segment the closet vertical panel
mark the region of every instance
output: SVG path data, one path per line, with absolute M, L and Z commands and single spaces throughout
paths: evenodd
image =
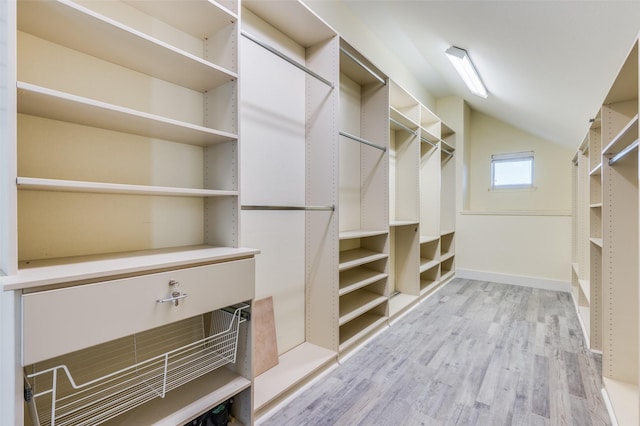
M 338 276 L 337 272 L 338 258 L 338 216 L 337 212 L 338 196 L 338 87 L 325 84 L 313 77 L 306 76 L 307 92 L 306 112 L 307 116 L 306 169 L 306 205 L 326 207 L 332 206 L 334 210 L 312 211 L 306 212 L 306 327 L 307 341 L 336 352 L 338 345 L 338 332 L 337 328 L 338 302 L 336 295 L 338 291 Z M 307 66 L 320 75 L 333 82 L 339 81 L 339 67 L 338 60 L 339 40 L 337 36 L 307 49 Z
M 360 185 L 361 151 L 370 149 L 341 135 L 339 147 L 339 225 L 340 231 L 361 229 L 361 190 Z M 360 109 L 361 89 L 360 85 L 342 73 L 340 79 L 340 130 L 358 136 L 360 132 Z
M 388 85 L 384 85 L 378 82 L 373 82 L 362 87 L 362 102 L 360 112 L 361 137 L 385 149 L 383 150 L 364 147 L 360 150 L 361 196 L 361 229 L 373 229 L 378 230 L 387 229 L 389 224 L 389 186 L 388 182 L 389 176 L 389 161 L 388 157 L 389 137 L 389 90 Z
M 242 142 L 241 146 L 242 170 L 241 185 L 242 205 L 281 206 L 302 206 L 306 204 L 305 195 L 305 74 L 269 51 L 244 37 L 241 44 L 241 66 L 242 82 L 241 95 L 243 119 L 241 123 Z M 243 210 L 242 214 L 243 244 L 260 248 L 261 253 L 256 259 L 256 299 L 273 296 L 278 352 L 283 353 L 305 341 L 305 214 L 299 211 L 265 210 Z M 303 48 L 249 11 L 243 11 L 243 29 L 304 63 L 305 53 Z
M 421 126 L 420 133 L 421 137 L 420 160 L 420 234 L 422 238 L 429 238 L 440 237 L 440 213 L 441 215 L 440 202 L 441 174 L 440 172 L 441 162 L 439 144 L 441 133 L 441 124 L 437 116 L 427 109 L 423 107 L 421 110 Z
M 16 47 L 15 33 L 16 7 L 16 2 L 1 2 L 0 7 L 0 209 L 3 213 L 0 217 L 0 275 L 13 275 L 17 270 L 17 208 L 14 202 L 17 196 L 16 181 L 17 174 L 16 157 L 16 93 L 14 88 L 16 83 L 15 67 Z

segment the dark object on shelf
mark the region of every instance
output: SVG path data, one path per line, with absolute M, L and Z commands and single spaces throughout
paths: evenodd
M 215 407 L 199 417 L 190 422 L 187 426 L 224 426 L 228 425 L 229 421 L 230 411 L 232 401 L 231 399 Z

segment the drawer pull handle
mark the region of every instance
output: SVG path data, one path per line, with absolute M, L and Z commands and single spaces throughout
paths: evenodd
M 172 292 L 172 297 L 164 299 L 158 299 L 157 302 L 160 303 L 170 302 L 174 302 L 175 306 L 178 306 L 179 300 L 185 298 L 189 295 L 185 293 L 179 293 L 175 296 Z
M 178 290 L 179 282 L 174 280 L 170 280 L 169 285 L 172 291 L 171 293 L 171 297 L 163 299 L 157 299 L 157 303 L 173 302 L 175 307 L 179 305 L 179 300 L 186 298 L 189 294 L 182 293 Z

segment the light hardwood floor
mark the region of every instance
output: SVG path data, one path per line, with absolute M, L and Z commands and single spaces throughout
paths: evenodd
M 268 418 L 259 422 L 262 426 L 283 425 L 483 425 L 571 425 L 582 426 L 611 424 L 601 397 L 601 357 L 587 351 L 570 295 L 566 293 L 484 282 L 454 279 L 336 368 Z

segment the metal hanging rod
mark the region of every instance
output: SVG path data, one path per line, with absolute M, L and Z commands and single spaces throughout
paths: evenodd
M 383 85 L 386 85 L 386 80 L 381 77 L 375 72 L 372 70 L 366 65 L 352 54 L 342 47 L 341 46 L 340 51 L 343 53 L 371 75 Z
M 323 206 L 296 206 L 274 205 L 242 205 L 242 210 L 267 210 L 290 211 L 335 211 L 335 205 Z
M 250 40 L 274 54 L 289 63 L 334 89 L 334 83 L 326 79 L 313 71 L 307 67 L 303 66 L 295 60 L 277 50 L 269 45 L 242 31 L 241 35 Z
M 628 154 L 639 147 L 639 139 L 636 139 L 636 140 L 620 152 L 608 160 L 608 164 L 611 165 L 615 164 L 615 163 L 623 158 Z
M 392 118 L 390 118 L 390 121 L 415 136 L 417 135 L 417 132 L 414 130 L 405 125 L 398 121 Z
M 449 156 L 453 156 L 454 154 L 453 152 L 446 149 L 442 147 L 441 148 L 442 152 L 443 152 L 449 155 Z
M 340 135 L 348 138 L 358 142 L 386 152 L 386 147 L 380 146 L 366 140 L 354 135 L 352 135 L 348 133 L 340 131 L 339 133 Z
M 433 147 L 437 148 L 437 143 L 435 143 L 429 140 L 423 136 L 420 136 L 421 141 L 429 144 Z

